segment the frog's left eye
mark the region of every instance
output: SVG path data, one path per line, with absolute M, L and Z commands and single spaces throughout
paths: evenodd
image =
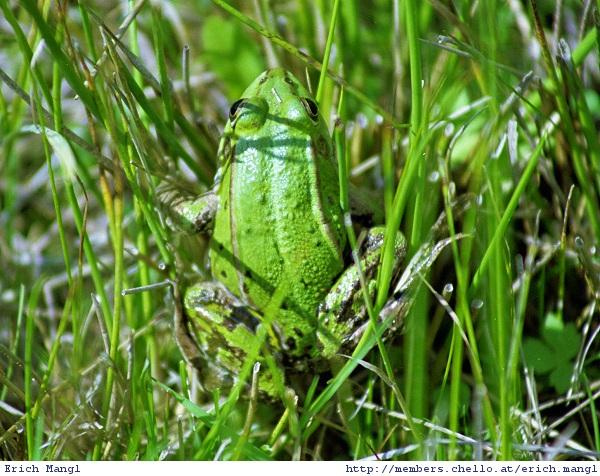
M 245 98 L 241 98 L 236 101 L 231 105 L 229 113 L 229 118 L 231 121 L 234 120 L 240 108 L 244 103 L 246 100 Z
M 301 100 L 303 104 L 305 109 L 310 117 L 313 121 L 317 121 L 319 116 L 319 112 L 317 104 L 310 98 L 304 97 L 305 98 L 301 98 Z

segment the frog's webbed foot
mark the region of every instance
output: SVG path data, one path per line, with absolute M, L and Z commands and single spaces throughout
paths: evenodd
M 355 263 L 344 271 L 330 291 L 318 311 L 318 338 L 320 346 L 319 352 L 322 357 L 329 359 L 337 353 L 346 351 L 355 345 L 364 331 L 364 327 L 369 321 L 363 294 L 359 269 Z M 385 227 L 375 227 L 370 229 L 359 251 L 361 257 L 360 262 L 360 268 L 365 279 L 365 285 L 371 301 L 374 297 L 376 288 L 376 273 L 380 260 L 384 235 Z M 396 235 L 395 252 L 396 258 L 394 268 L 394 278 L 399 274 L 400 264 L 406 252 L 406 244 L 402 233 Z

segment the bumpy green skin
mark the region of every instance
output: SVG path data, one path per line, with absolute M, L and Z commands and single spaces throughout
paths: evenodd
M 300 357 L 310 352 L 315 344 L 316 308 L 344 267 L 342 252 L 345 246 L 342 212 L 340 208 L 337 167 L 328 137 L 327 128 L 320 115 L 311 113 L 309 94 L 293 75 L 282 69 L 273 69 L 260 75 L 243 93 L 244 102 L 226 125 L 220 148 L 220 185 L 218 191 L 220 207 L 216 214 L 210 257 L 213 275 L 234 294 L 258 310 L 264 309 L 279 286 L 284 284 L 286 297 L 278 316 L 277 323 L 288 355 Z
M 272 69 L 261 74 L 232 107 L 219 149 L 219 167 L 212 190 L 193 200 L 183 200 L 169 188 L 158 193 L 163 202 L 169 201 L 176 223 L 185 229 L 204 233 L 212 230 L 209 255 L 214 281 L 195 284 L 185 291 L 182 305 L 177 306 L 176 319 L 178 340 L 184 354 L 199 369 L 203 383 L 208 390 L 231 387 L 248 355 L 257 354 L 263 362 L 266 351 L 279 368 L 263 366 L 258 385 L 263 392 L 274 397 L 278 390 L 274 380 L 285 380 L 286 371 L 319 371 L 323 362 L 341 351 L 350 351 L 367 320 L 358 268 L 344 262 L 346 239 L 339 199 L 337 164 L 326 126 L 309 94 L 293 75 L 282 69 Z M 361 252 L 361 268 L 372 295 L 383 239 L 383 228 L 374 228 L 366 235 Z M 256 334 L 273 296 L 284 296 L 260 350 Z M 397 270 L 405 249 L 404 236 L 399 232 L 396 242 Z M 364 204 L 357 207 L 357 216 L 365 218 Z

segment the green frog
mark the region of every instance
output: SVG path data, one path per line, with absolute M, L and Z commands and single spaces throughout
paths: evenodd
M 176 336 L 183 353 L 199 370 L 202 383 L 207 390 L 228 388 L 235 382 L 245 361 L 252 355 L 262 362 L 268 355 L 276 365 L 264 366 L 259 375 L 259 390 L 273 397 L 277 392 L 276 377 L 287 381 L 290 374 L 322 372 L 327 366 L 326 362 L 341 352 L 350 352 L 368 322 L 359 270 L 349 248 L 340 199 L 338 167 L 330 136 L 317 104 L 297 78 L 283 68 L 266 70 L 255 79 L 231 108 L 218 150 L 218 168 L 212 189 L 198 197 L 184 198 L 169 188 L 159 191 L 160 200 L 169 205 L 171 219 L 182 229 L 210 235 L 209 260 L 213 280 L 188 286 L 181 294 L 176 293 Z M 365 228 L 359 252 L 360 267 L 365 277 L 367 290 L 374 296 L 376 275 L 383 242 L 383 227 Z M 352 221 L 370 225 L 382 211 L 372 211 L 366 201 L 352 188 L 350 198 Z M 397 271 L 405 253 L 405 238 L 398 231 L 395 242 Z M 263 338 L 257 339 L 261 325 Z

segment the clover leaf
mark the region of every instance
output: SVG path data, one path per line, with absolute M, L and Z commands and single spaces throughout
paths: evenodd
M 572 359 L 578 354 L 581 338 L 574 324 L 572 323 L 565 324 L 556 313 L 547 313 L 541 333 L 543 338 L 527 338 L 524 343 L 524 351 L 526 363 L 537 373 L 542 375 L 549 374 L 549 381 L 558 393 L 563 393 L 569 388 L 573 367 Z

